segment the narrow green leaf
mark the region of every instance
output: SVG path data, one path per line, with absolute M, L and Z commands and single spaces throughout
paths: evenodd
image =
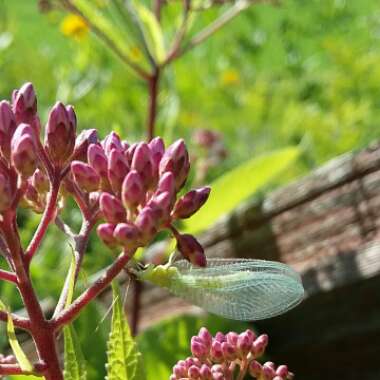
M 7 330 L 9 341 L 9 343 L 16 358 L 22 370 L 28 372 L 32 372 L 33 370 L 33 365 L 32 365 L 22 349 L 18 341 L 16 336 L 12 317 L 11 316 L 8 312 Z
M 107 354 L 108 358 L 107 367 L 107 380 L 145 380 L 145 376 L 144 369 L 142 365 L 142 358 L 141 354 L 138 350 L 136 343 L 132 338 L 128 323 L 124 313 L 119 289 L 116 283 L 113 283 L 113 312 L 111 326 L 111 330 L 108 342 L 108 350 Z
M 74 329 L 72 325 L 64 327 L 63 331 L 64 335 L 64 380 L 87 380 L 87 372 L 86 363 L 82 352 L 80 347 L 79 342 Z
M 165 48 L 164 43 L 164 36 L 160 25 L 157 19 L 153 13 L 146 7 L 140 2 L 134 1 L 133 5 L 142 24 L 143 28 L 143 33 L 148 46 L 150 52 L 157 62 L 159 63 L 163 62 L 166 56 Z
M 266 186 L 292 163 L 296 160 L 300 152 L 299 148 L 293 147 L 289 147 L 257 157 L 255 157 L 228 172 L 217 179 L 210 185 L 212 189 L 209 200 L 206 203 L 193 217 L 188 220 L 184 221 L 184 226 L 187 232 L 197 233 L 208 228 L 222 216 L 232 211 L 241 202 L 251 196 L 260 189 Z
M 70 264 L 69 273 L 67 277 L 68 284 L 67 282 L 68 289 L 67 296 L 67 297 L 65 305 L 66 309 L 71 303 L 73 298 L 74 289 L 75 285 L 75 272 L 76 268 L 75 253 L 74 248 L 70 245 L 72 252 L 72 259 Z

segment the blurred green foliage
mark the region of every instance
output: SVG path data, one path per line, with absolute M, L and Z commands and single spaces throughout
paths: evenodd
M 210 180 L 250 158 L 280 148 L 298 145 L 303 152 L 298 164 L 278 181 L 283 182 L 320 164 L 341 153 L 362 147 L 380 136 L 380 3 L 376 0 L 349 1 L 345 0 L 287 0 L 277 7 L 262 5 L 254 6 L 209 40 L 170 66 L 162 78 L 159 102 L 160 108 L 157 132 L 169 141 L 182 136 L 191 144 L 193 131 L 199 128 L 215 129 L 221 133 L 229 154 L 224 164 L 211 171 Z M 147 101 L 146 85 L 129 71 L 97 40 L 89 35 L 75 40 L 64 36 L 60 29 L 64 14 L 59 12 L 42 13 L 38 11 L 37 2 L 28 0 L 0 0 L 0 99 L 9 98 L 12 90 L 27 81 L 33 82 L 38 94 L 41 119 L 46 122 L 48 108 L 58 99 L 75 105 L 80 128 L 97 128 L 102 136 L 114 129 L 130 141 L 144 138 Z M 195 322 L 191 318 L 164 323 L 157 328 L 149 331 L 141 338 L 142 349 L 148 361 L 148 372 L 167 374 L 169 366 L 188 352 L 189 338 L 201 324 L 211 325 L 207 321 Z M 63 235 L 52 225 L 40 253 L 33 262 L 32 273 L 40 297 L 57 296 L 70 263 L 70 250 Z M 105 312 L 100 304 L 89 306 L 75 324 L 90 363 L 90 378 L 104 378 L 105 342 L 109 322 L 100 322 Z M 91 239 L 83 273 L 90 273 L 112 261 L 109 252 L 95 239 Z M 28 242 L 40 218 L 26 211 L 19 214 L 23 243 Z M 175 4 L 163 13 L 165 46 L 177 22 L 178 10 Z M 12 285 L 2 283 L 0 298 L 16 309 L 23 305 Z M 201 14 L 193 20 L 193 30 L 198 30 L 224 10 L 216 8 Z M 66 207 L 63 218 L 72 221 L 78 229 L 81 215 L 72 207 Z M 5 334 L 0 333 L 1 345 L 5 343 Z M 83 274 L 81 281 L 86 283 L 87 279 Z M 157 356 L 162 357 L 162 369 Z

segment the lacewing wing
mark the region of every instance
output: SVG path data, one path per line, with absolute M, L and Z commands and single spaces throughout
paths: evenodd
M 155 266 L 150 265 L 145 269 L 134 272 L 140 279 L 149 281 L 167 289 L 177 296 L 210 312 L 228 318 L 238 320 L 259 320 L 275 316 L 283 313 L 294 307 L 301 302 L 304 296 L 304 291 L 300 277 L 293 269 L 283 263 L 262 260 L 246 259 L 209 259 L 207 267 L 203 268 L 194 267 L 185 260 L 181 260 L 172 264 Z

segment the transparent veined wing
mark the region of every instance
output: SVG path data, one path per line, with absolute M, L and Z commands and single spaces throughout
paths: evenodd
M 159 285 L 166 287 L 174 294 L 210 312 L 227 318 L 239 320 L 257 320 L 272 317 L 283 313 L 300 303 L 304 296 L 304 291 L 300 277 L 293 269 L 283 263 L 261 260 L 237 259 L 209 259 L 207 268 L 192 267 L 185 259 L 172 264 L 170 275 L 165 281 L 160 280 Z M 173 268 L 178 269 L 173 272 Z

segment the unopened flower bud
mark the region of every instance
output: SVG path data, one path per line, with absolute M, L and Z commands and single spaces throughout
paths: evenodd
M 114 236 L 117 241 L 125 248 L 130 249 L 135 248 L 138 244 L 139 235 L 139 231 L 137 227 L 133 224 L 129 223 L 118 223 L 114 231 Z
M 177 363 L 173 368 L 173 372 L 177 379 L 183 378 L 187 376 L 187 367 L 181 363 Z
M 240 352 L 242 356 L 244 356 L 251 350 L 253 341 L 253 336 L 244 332 L 240 334 L 239 335 L 237 343 L 237 347 Z
M 115 132 L 111 132 L 110 134 L 106 136 L 104 140 L 102 141 L 102 145 L 104 149 L 106 156 L 110 154 L 112 150 L 116 150 L 120 152 L 123 151 L 123 146 L 121 142 L 120 138 Z
M 126 176 L 122 184 L 121 196 L 123 203 L 126 208 L 135 208 L 136 206 L 144 201 L 146 193 L 140 174 L 135 170 L 131 170 Z
M 289 372 L 288 369 L 289 368 L 285 365 L 280 365 L 276 370 L 276 375 L 277 375 L 283 378 L 283 379 L 287 379 L 286 378 Z
M 163 192 L 169 192 L 173 197 L 175 194 L 175 180 L 174 176 L 172 172 L 166 172 L 160 177 L 155 194 L 157 194 L 157 195 Z
M 18 172 L 22 175 L 26 177 L 31 176 L 35 170 L 37 165 L 36 144 L 36 139 L 34 131 L 29 124 L 20 124 L 17 128 L 12 138 L 11 143 L 11 155 L 12 163 Z
M 105 224 L 100 224 L 97 228 L 97 233 L 99 237 L 103 242 L 105 244 L 112 249 L 117 247 L 118 245 L 117 241 L 116 240 L 113 235 L 114 230 L 116 225 L 108 223 L 103 223 Z
M 190 378 L 191 379 L 197 380 L 198 379 L 200 375 L 200 371 L 198 367 L 193 365 L 188 370 L 188 375 Z
M 165 151 L 165 148 L 164 143 L 161 137 L 155 137 L 155 138 L 151 140 L 148 144 L 151 152 L 152 161 L 156 169 L 157 168 L 158 168 L 160 162 L 163 155 Z
M 182 254 L 182 256 L 192 264 L 196 266 L 205 267 L 207 263 L 203 248 L 200 244 L 195 238 L 194 236 L 187 234 L 177 234 L 176 237 L 177 243 L 177 247 L 178 251 Z
M 264 378 L 264 380 L 272 380 L 275 375 L 274 363 L 270 362 L 266 362 L 262 367 L 262 374 Z
M 249 366 L 249 372 L 252 377 L 256 378 L 260 378 L 260 377 L 262 373 L 262 367 L 260 363 L 255 360 L 252 360 Z
M 206 327 L 202 327 L 199 332 L 198 335 L 199 338 L 201 339 L 205 346 L 209 348 L 211 346 L 212 340 L 212 336 Z
M 214 380 L 225 380 L 224 373 L 224 371 L 222 365 L 218 364 L 214 364 L 211 368 L 212 378 Z
M 209 366 L 205 364 L 203 364 L 200 369 L 200 375 L 202 379 L 203 380 L 210 380 L 212 379 L 212 375 L 211 370 Z
M 17 123 L 31 123 L 37 111 L 37 100 L 35 92 L 32 83 L 25 83 L 20 89 L 13 92 L 12 99 L 13 110 L 16 117 Z
M 87 156 L 89 165 L 96 171 L 99 176 L 103 178 L 107 178 L 108 172 L 108 167 L 107 158 L 102 147 L 100 145 L 96 144 L 92 144 L 88 147 Z
M 209 196 L 210 192 L 210 187 L 205 187 L 190 191 L 179 199 L 176 204 L 173 211 L 172 216 L 177 219 L 181 219 L 188 218 L 200 209 L 207 200 Z
M 237 333 L 233 332 L 229 332 L 226 336 L 226 341 L 234 347 L 238 346 L 237 345 L 237 343 L 239 335 Z
M 87 129 L 89 130 L 84 130 L 76 137 L 74 151 L 72 158 L 76 160 L 82 161 L 86 161 L 88 148 L 91 144 L 97 144 L 98 142 L 97 131 L 96 129 Z
M 76 116 L 72 106 L 65 107 L 61 102 L 57 102 L 52 109 L 49 115 L 48 121 L 45 134 L 45 145 L 48 153 L 53 162 L 58 165 L 61 165 L 66 162 L 68 158 L 72 155 L 75 146 L 76 126 Z
M 201 359 L 206 357 L 208 354 L 208 350 L 207 348 L 199 338 L 197 340 L 197 337 L 193 337 L 191 340 L 191 351 L 194 357 Z
M 165 224 L 169 222 L 170 220 L 170 210 L 172 206 L 173 202 L 173 200 L 169 192 L 163 192 L 163 193 L 153 196 L 147 204 L 154 212 L 158 224 Z
M 126 218 L 126 213 L 124 208 L 122 204 L 119 199 L 109 193 L 103 192 L 100 197 L 99 203 L 100 209 L 103 214 L 105 219 L 110 223 L 117 223 L 124 222 Z
M 219 341 L 221 343 L 226 341 L 226 337 L 223 333 L 219 332 L 217 332 L 214 339 L 217 341 Z
M 165 152 L 160 162 L 159 169 L 159 176 L 168 171 L 172 172 L 174 174 L 176 186 L 177 191 L 182 188 L 187 178 L 189 172 L 190 166 L 188 153 L 185 144 L 183 140 L 181 139 L 172 144 L 168 148 Z
M 218 341 L 214 340 L 212 343 L 210 353 L 211 356 L 215 362 L 219 362 L 223 361 L 223 356 L 222 343 Z
M 134 152 L 132 161 L 131 168 L 135 170 L 139 173 L 146 188 L 149 188 L 152 183 L 153 175 L 153 169 L 151 153 L 149 146 L 145 143 L 141 143 L 137 145 L 137 146 Z
M 130 166 L 132 165 L 132 161 L 133 159 L 134 153 L 138 145 L 138 143 L 133 143 L 133 144 L 128 147 L 128 148 L 124 153 Z
M 221 345 L 222 350 L 225 360 L 235 360 L 237 357 L 237 352 L 234 346 L 227 342 L 222 342 Z
M 154 235 L 157 231 L 157 223 L 155 218 L 154 211 L 149 207 L 144 207 L 139 213 L 135 221 L 135 225 L 140 229 L 141 235 L 141 240 L 142 244 L 147 244 Z
M 116 194 L 120 194 L 121 189 L 123 181 L 129 170 L 129 166 L 127 161 L 125 157 L 121 151 L 116 149 L 112 149 L 108 156 L 108 178 L 113 190 Z
M 79 187 L 87 192 L 95 191 L 99 189 L 100 177 L 93 168 L 89 165 L 83 162 L 79 161 L 73 161 L 71 164 L 71 171 L 73 175 L 75 181 Z
M 16 128 L 15 116 L 14 115 L 10 103 L 4 100 L 0 102 L 0 149 L 3 156 L 8 159 L 10 158 L 10 149 L 11 139 Z
M 255 359 L 259 357 L 263 354 L 268 343 L 268 335 L 264 334 L 262 334 L 253 342 L 251 352 Z
M 11 189 L 11 185 L 7 176 L 0 173 L 0 212 L 2 212 L 6 210 L 11 206 L 13 198 L 12 190 Z
M 44 173 L 44 172 L 37 168 L 33 174 L 32 178 L 31 179 L 32 186 L 40 193 L 46 193 L 49 189 L 49 181 L 47 177 Z

